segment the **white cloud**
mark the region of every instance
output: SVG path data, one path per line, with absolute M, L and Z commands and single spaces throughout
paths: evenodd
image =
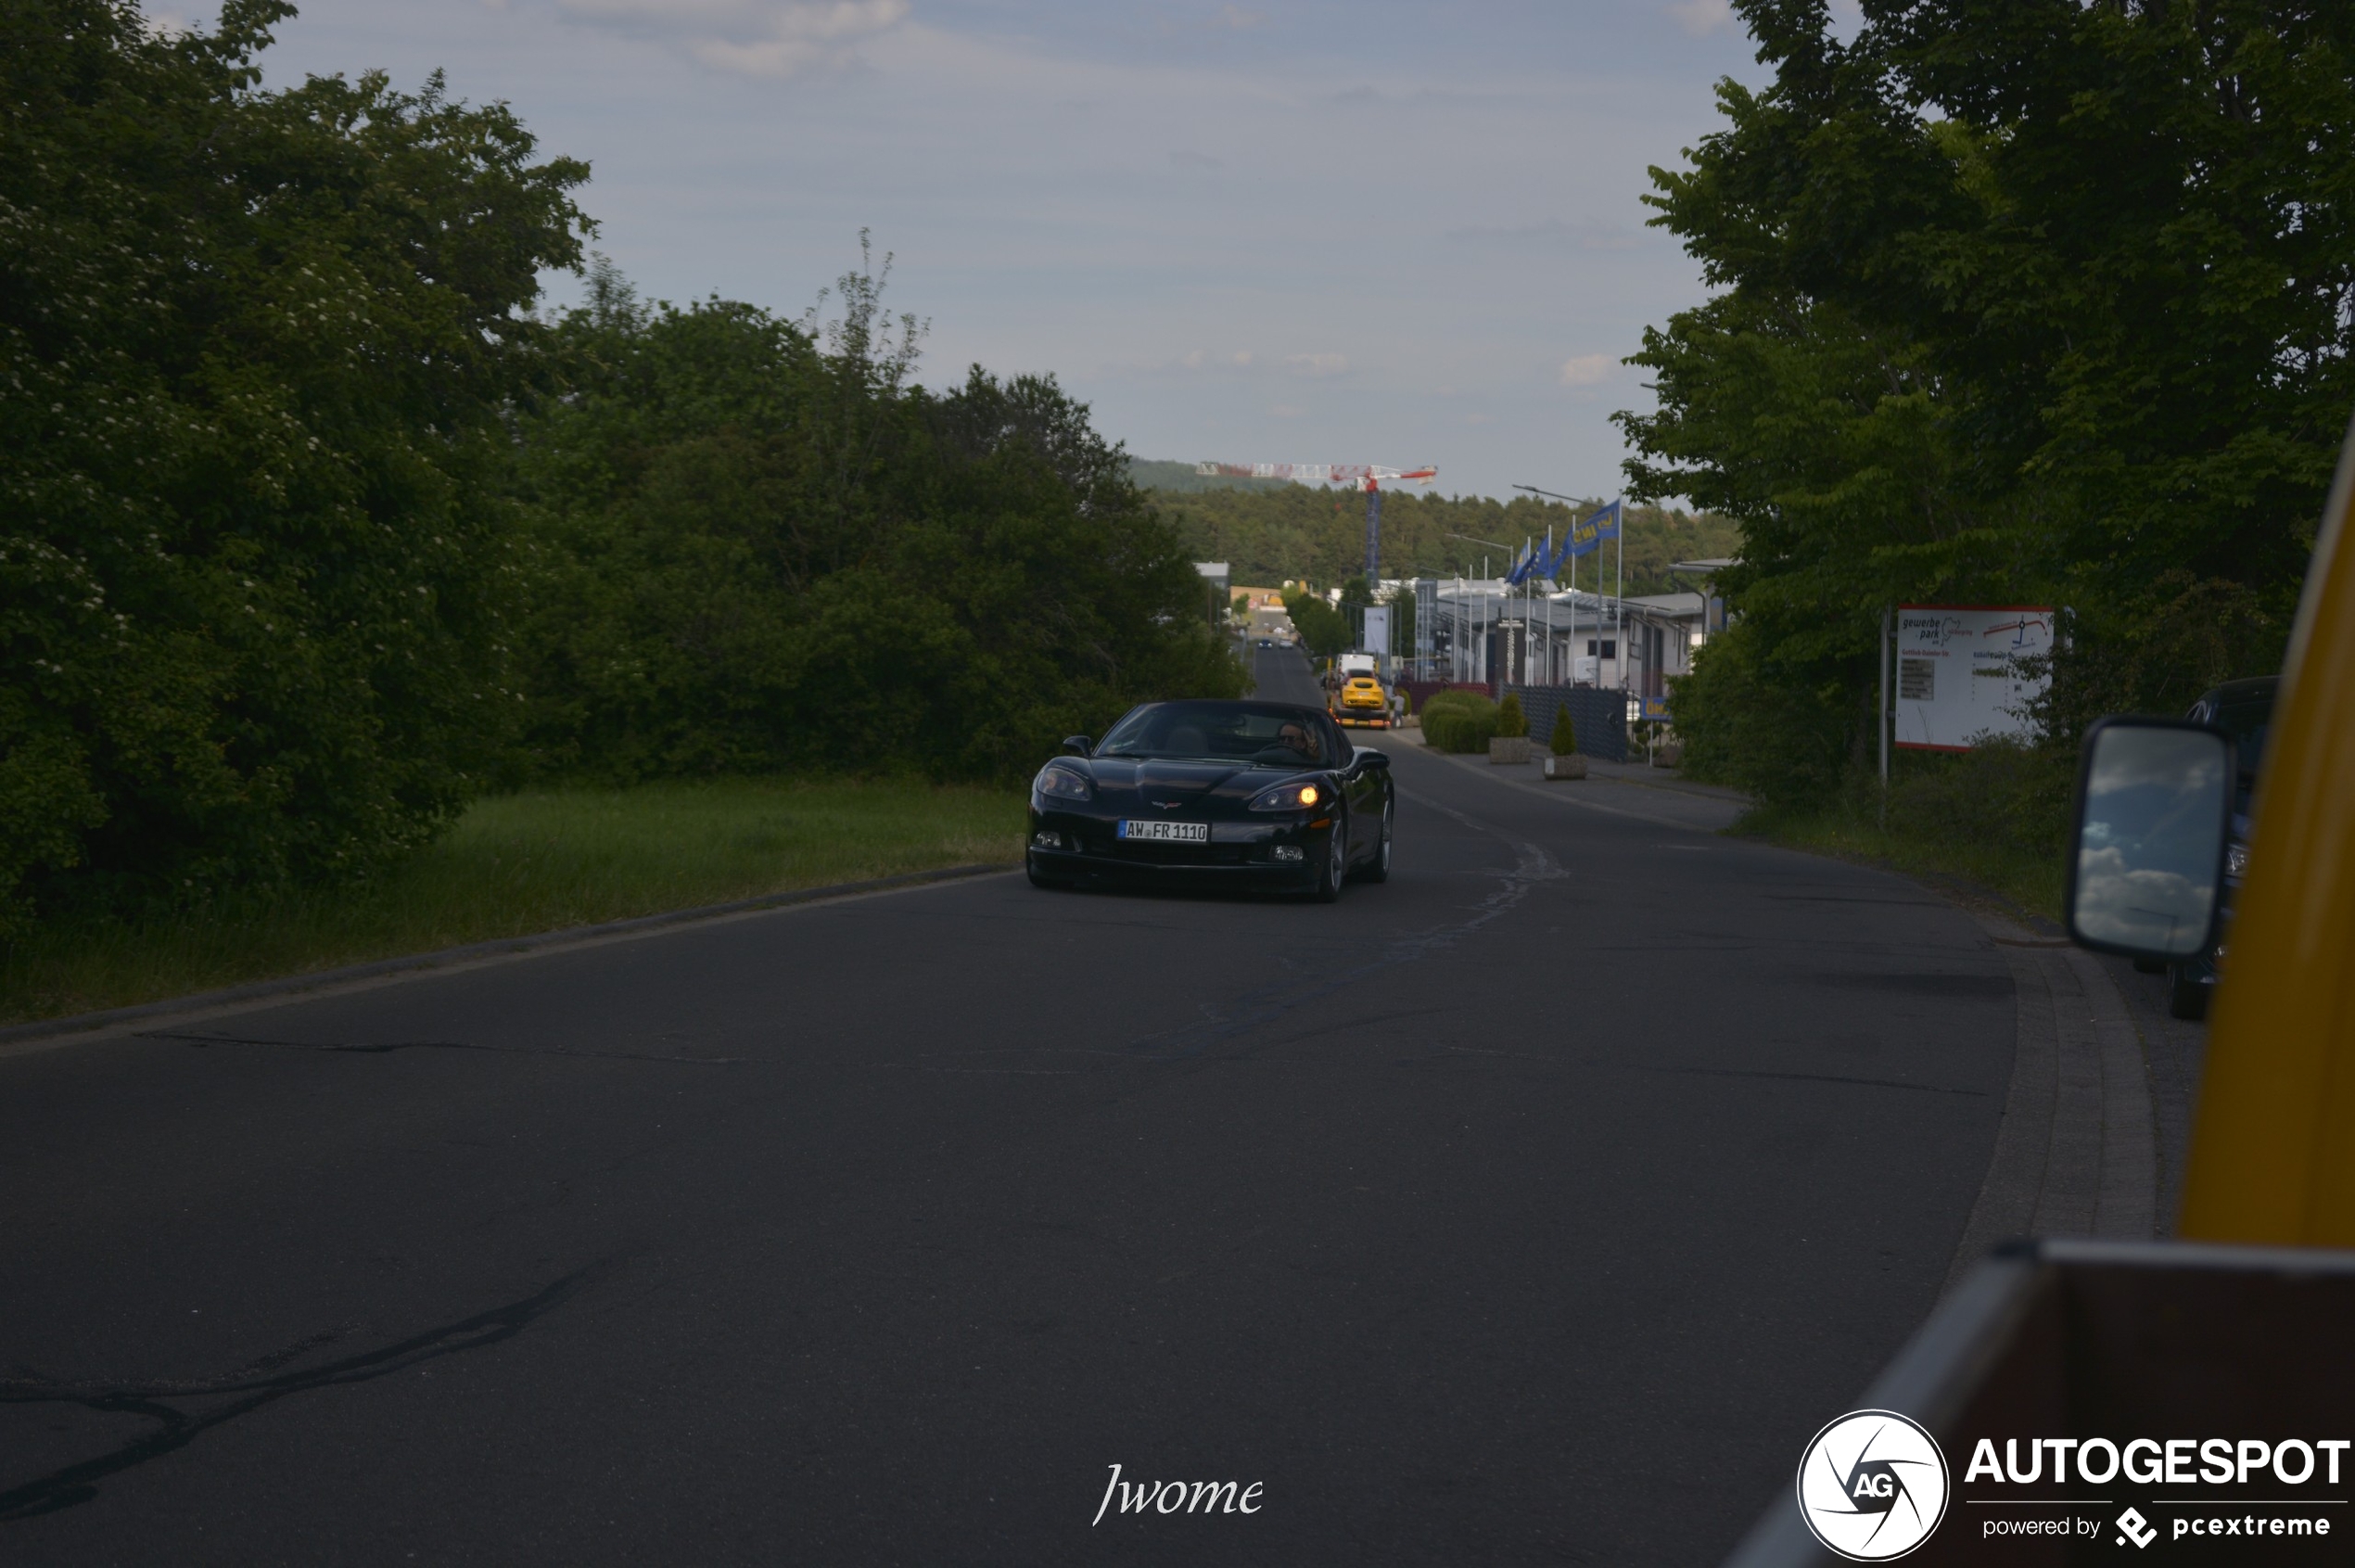
M 732 74 L 783 79 L 814 69 L 840 69 L 855 61 L 850 45 L 890 31 L 910 14 L 908 0 L 557 0 L 562 12 L 577 20 L 672 44 L 704 65 Z
M 1339 353 L 1320 352 L 1286 356 L 1285 366 L 1295 375 L 1319 378 L 1343 374 L 1349 369 L 1349 362 L 1346 356 Z
M 1703 37 L 1735 24 L 1736 19 L 1728 0 L 1672 0 L 1666 8 L 1682 32 L 1692 37 Z
M 1593 386 L 1602 382 L 1610 374 L 1614 363 L 1612 356 L 1601 352 L 1571 357 L 1560 365 L 1559 379 L 1561 385 L 1572 387 Z

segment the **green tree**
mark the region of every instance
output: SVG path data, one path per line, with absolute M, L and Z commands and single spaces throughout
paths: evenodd
M 2354 390 L 2355 11 L 2289 4 L 2139 5 L 1890 0 L 1843 45 L 1814 0 L 1738 0 L 1776 79 L 1764 91 L 1720 87 L 1725 123 L 1676 172 L 1655 171 L 1659 221 L 1682 236 L 1718 295 L 1649 334 L 1636 362 L 1656 374 L 1659 412 L 1619 416 L 1637 452 L 1628 474 L 1639 494 L 1684 494 L 1741 524 L 1742 563 L 1720 580 L 1745 619 L 1739 635 L 1714 640 L 1677 693 L 1677 721 L 1694 759 L 1739 758 L 1796 793 L 1837 772 L 1867 733 L 1878 611 L 1893 597 L 2034 597 L 2078 612 L 2050 713 L 2065 746 L 2079 718 L 2105 708 L 2174 708 L 2212 678 L 2273 667 Z M 2158 657 L 2171 619 L 2196 605 L 2227 606 L 2234 633 L 2202 660 Z
M 263 91 L 255 58 L 292 7 L 276 0 L 228 0 L 211 32 L 155 32 L 130 0 L 17 0 L 0 53 L 0 926 L 71 896 L 100 903 L 198 896 L 227 884 L 360 874 L 434 832 L 481 778 L 516 702 L 502 673 L 509 407 L 539 373 L 529 306 L 543 270 L 575 265 L 586 223 L 570 199 L 586 166 L 537 157 L 533 139 L 505 108 L 449 102 L 438 78 L 407 96 L 376 73 Z
M 921 325 L 882 311 L 887 261 L 843 278 L 838 318 L 793 322 L 737 302 L 645 306 L 607 266 L 592 269 L 591 297 L 555 333 L 575 389 L 524 422 L 521 463 L 532 517 L 534 597 L 522 645 L 531 700 L 528 743 L 536 768 L 618 779 L 792 767 L 919 770 L 936 777 L 1002 777 L 1027 771 L 1063 733 L 1098 729 L 1135 701 L 1168 695 L 1236 695 L 1242 671 L 1203 613 L 1199 575 L 1128 478 L 1126 456 L 1049 376 L 999 380 L 975 367 L 960 388 L 936 395 L 911 385 Z
M 1348 621 L 1326 600 L 1304 588 L 1285 594 L 1283 604 L 1305 649 L 1314 657 L 1330 658 L 1350 648 L 1353 640 Z

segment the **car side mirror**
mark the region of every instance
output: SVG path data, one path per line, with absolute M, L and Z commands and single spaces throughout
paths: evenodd
M 1089 736 L 1079 734 L 1065 737 L 1062 744 L 1065 754 L 1088 757 L 1092 754 L 1092 742 Z
M 2064 911 L 2069 937 L 2086 948 L 2140 958 L 2184 961 L 2210 947 L 2217 924 L 2236 778 L 2233 742 L 2222 731 L 2182 720 L 2114 718 L 2096 722 L 2087 737 L 2076 800 L 2075 827 Z
M 1362 768 L 1377 770 L 1387 770 L 1391 765 L 1391 760 L 1385 753 L 1377 750 L 1360 749 L 1356 752 L 1356 762 Z

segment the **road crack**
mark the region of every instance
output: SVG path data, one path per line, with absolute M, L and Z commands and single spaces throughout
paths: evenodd
M 0 1378 L 0 1405 L 69 1404 L 100 1413 L 135 1415 L 157 1422 L 155 1429 L 105 1454 L 0 1490 L 0 1523 L 29 1519 L 94 1500 L 98 1482 L 187 1447 L 204 1434 L 295 1395 L 388 1376 L 442 1358 L 490 1347 L 517 1334 L 603 1276 L 610 1266 L 599 1262 L 567 1275 L 518 1300 L 310 1369 L 281 1372 L 275 1370 L 337 1336 L 318 1335 L 219 1378 L 97 1384 L 57 1383 L 25 1377 Z M 181 1408 L 185 1402 L 226 1397 L 227 1402 L 199 1413 Z

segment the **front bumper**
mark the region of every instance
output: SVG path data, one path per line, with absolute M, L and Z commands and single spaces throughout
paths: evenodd
M 1266 822 L 1212 822 L 1210 841 L 1199 844 L 1125 841 L 1116 836 L 1118 819 L 1037 807 L 1030 809 L 1026 845 L 1030 862 L 1040 873 L 1052 876 L 1138 877 L 1291 886 L 1312 885 L 1331 831 L 1331 818 L 1280 817 Z

